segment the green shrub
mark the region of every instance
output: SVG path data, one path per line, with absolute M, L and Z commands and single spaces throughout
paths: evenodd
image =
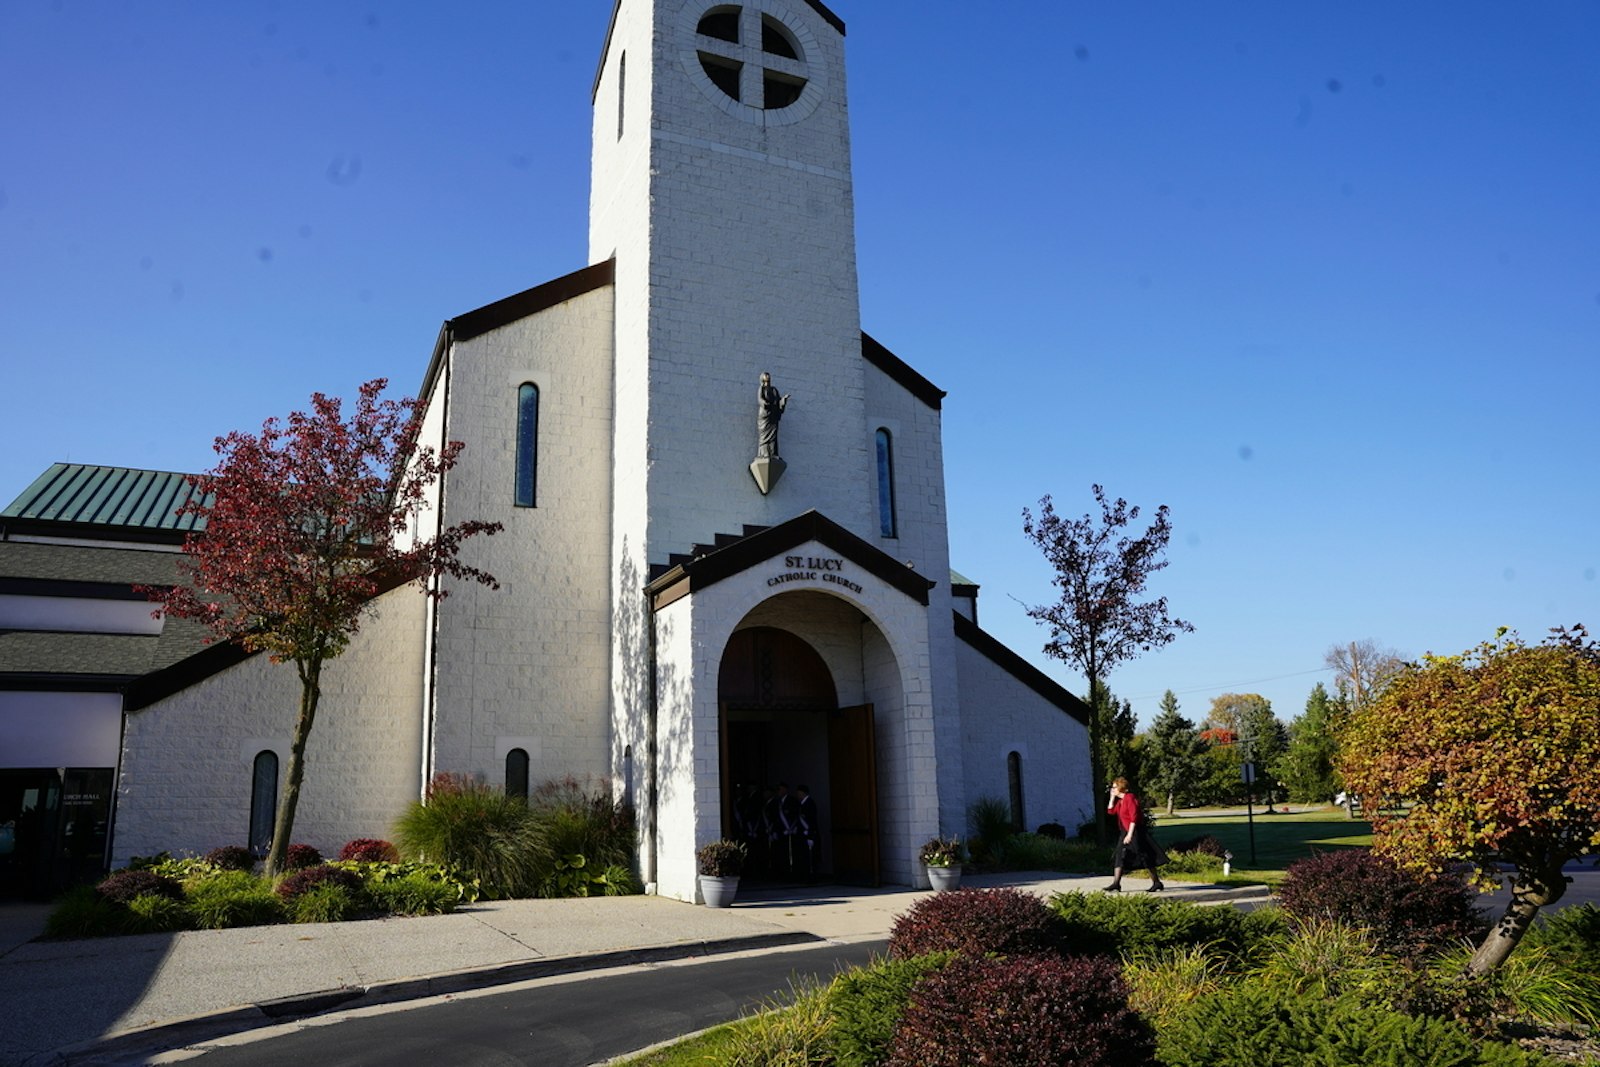
M 868 966 L 839 975 L 828 989 L 827 1006 L 833 1021 L 832 1046 L 838 1067 L 874 1067 L 884 1061 L 913 987 L 926 975 L 942 967 L 957 956 L 952 951 L 900 959 L 878 959 Z
M 255 865 L 255 856 L 249 849 L 243 846 L 231 845 L 214 848 L 203 857 L 206 862 L 219 870 L 236 871 L 252 871 Z
M 365 912 L 367 904 L 360 891 L 335 882 L 325 882 L 285 900 L 285 909 L 293 923 L 317 923 L 340 922 L 358 918 Z
M 914 988 L 892 1043 L 888 1063 L 893 1067 L 968 1067 L 980 1063 L 1003 1067 L 1139 1067 L 1152 1063 L 1153 1042 L 1147 1025 L 1128 1007 L 1127 992 L 1117 962 L 1104 957 L 1074 958 L 1033 956 L 1002 959 L 963 957 L 924 977 Z
M 1157 1033 L 1159 1061 L 1166 1067 L 1358 1067 L 1369 1064 L 1399 1067 L 1530 1067 L 1550 1061 L 1512 1046 L 1480 1041 L 1458 1024 L 1432 1018 L 1416 1018 L 1363 1004 L 1354 997 L 1330 999 L 1316 995 L 1295 995 L 1249 979 L 1198 1000 Z
M 1060 952 L 1066 930 L 1065 924 L 1039 898 L 1013 888 L 981 889 L 966 888 L 922 897 L 893 922 L 888 952 L 895 960 L 950 950 L 978 957 L 985 954 L 1020 955 Z
M 96 886 L 96 890 L 105 900 L 118 904 L 127 904 L 137 897 L 147 895 L 160 895 L 180 902 L 183 898 L 182 887 L 176 879 L 147 870 L 135 870 L 129 869 L 112 873 Z
M 125 905 L 126 913 L 124 931 L 128 933 L 162 933 L 191 928 L 192 920 L 186 904 L 182 901 L 157 893 L 137 896 Z
M 415 871 L 393 879 L 365 882 L 365 891 L 377 909 L 391 914 L 411 916 L 442 914 L 452 911 L 460 898 L 457 887 L 420 871 Z
M 1276 908 L 1261 908 L 1247 913 L 1227 906 L 1200 905 L 1168 900 L 1156 900 L 1149 896 L 1074 892 L 1054 895 L 1049 905 L 1065 923 L 1065 950 L 1075 954 L 1123 955 L 1170 948 L 1205 946 L 1234 961 L 1252 957 L 1260 952 L 1267 941 L 1285 928 L 1282 914 Z
M 435 863 L 374 861 L 338 861 L 330 865 L 350 871 L 360 879 L 363 887 L 370 893 L 380 884 L 416 875 L 448 887 L 455 903 L 476 901 L 480 898 L 479 886 L 475 880 L 467 880 L 456 870 L 444 864 Z
M 126 932 L 126 912 L 124 908 L 104 898 L 92 886 L 78 886 L 68 891 L 59 898 L 46 921 L 45 934 L 51 938 L 81 938 L 107 936 Z
M 1160 867 L 1160 873 L 1168 876 L 1189 874 L 1220 875 L 1223 863 L 1221 859 L 1202 851 L 1174 851 L 1168 850 L 1168 862 Z
M 282 905 L 270 882 L 247 871 L 236 870 L 220 872 L 208 877 L 194 879 L 186 887 L 188 907 L 196 926 L 206 929 L 219 929 L 276 923 L 284 919 Z
M 831 1023 L 824 992 L 814 987 L 799 988 L 791 1005 L 768 1004 L 764 1011 L 743 1021 L 733 1030 L 723 1053 L 716 1062 L 731 1067 L 831 1067 L 830 1036 Z
M 1277 897 L 1292 924 L 1333 921 L 1372 929 L 1377 945 L 1384 950 L 1407 956 L 1430 954 L 1450 947 L 1464 939 L 1476 939 L 1484 933 L 1484 921 L 1475 909 L 1476 895 L 1459 875 L 1448 873 L 1431 874 L 1398 867 L 1393 860 L 1364 849 L 1350 849 L 1316 855 L 1290 864 Z
M 438 776 L 426 801 L 410 805 L 397 824 L 394 837 L 403 855 L 408 859 L 446 864 L 460 872 L 465 881 L 476 881 L 484 898 L 495 899 L 530 895 L 555 865 L 542 824 L 526 804 L 478 781 Z
M 634 895 L 640 893 L 642 889 L 630 868 L 620 864 L 614 864 L 605 868 L 600 874 L 591 876 L 590 895 L 595 895 L 598 889 L 599 895 L 608 896 Z
M 1074 873 L 1098 874 L 1111 869 L 1111 851 L 1086 840 L 1066 840 L 1028 833 L 1019 833 L 1006 838 L 994 851 L 990 863 L 1000 868 L 1010 870 L 1038 870 Z

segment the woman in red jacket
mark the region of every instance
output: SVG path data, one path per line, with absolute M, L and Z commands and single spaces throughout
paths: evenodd
M 1109 892 L 1120 891 L 1123 871 L 1128 866 L 1144 866 L 1148 868 L 1152 883 L 1148 892 L 1160 892 L 1165 888 L 1156 870 L 1167 859 L 1155 843 L 1141 816 L 1141 806 L 1136 796 L 1129 791 L 1127 778 L 1119 777 L 1112 782 L 1107 812 L 1116 815 L 1119 831 L 1115 854 L 1113 882 L 1105 889 Z

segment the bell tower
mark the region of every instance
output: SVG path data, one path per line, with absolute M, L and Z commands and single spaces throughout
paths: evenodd
M 614 547 L 622 570 L 640 574 L 669 555 L 749 524 L 774 525 L 813 507 L 865 537 L 876 531 L 864 396 L 842 20 L 818 0 L 618 0 L 595 83 L 590 228 L 590 260 L 615 259 Z M 782 420 L 783 479 L 765 493 L 750 471 L 757 454 L 757 400 L 763 371 L 790 400 Z

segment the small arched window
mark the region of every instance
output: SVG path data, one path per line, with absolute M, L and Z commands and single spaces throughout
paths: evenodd
M 1015 832 L 1023 832 L 1026 825 L 1020 752 L 1012 751 L 1007 755 L 1007 762 L 1009 793 L 1012 827 Z
M 277 754 L 271 750 L 263 750 L 255 756 L 253 763 L 248 842 L 252 852 L 259 856 L 266 855 L 271 846 L 275 825 L 278 791 L 278 773 L 279 763 Z
M 875 433 L 878 486 L 878 506 L 880 525 L 880 536 L 888 538 L 897 537 L 896 513 L 894 495 L 893 448 L 890 432 L 885 428 L 879 428 Z
M 536 507 L 537 432 L 539 393 L 538 387 L 530 382 L 519 386 L 516 440 L 515 502 L 518 507 Z
M 505 795 L 525 799 L 528 797 L 529 758 L 527 751 L 522 748 L 513 748 L 507 752 L 505 759 Z

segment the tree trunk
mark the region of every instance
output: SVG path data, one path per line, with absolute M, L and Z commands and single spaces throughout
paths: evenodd
M 1167 794 L 1166 811 L 1166 815 L 1169 817 L 1173 816 L 1175 811 L 1175 791 L 1169 790 Z
M 1556 863 L 1551 869 L 1519 868 L 1513 878 L 1510 901 L 1504 913 L 1475 952 L 1468 965 L 1468 972 L 1477 975 L 1488 974 L 1503 964 L 1531 925 L 1540 908 L 1557 902 L 1565 893 L 1567 881 L 1561 870 L 1561 863 Z
M 1089 720 L 1089 744 L 1091 760 L 1091 791 L 1096 806 L 1094 820 L 1097 846 L 1108 846 L 1110 840 L 1104 803 L 1102 798 L 1110 783 L 1104 780 L 1105 770 L 1102 749 L 1103 732 L 1101 728 L 1099 696 L 1098 672 L 1094 664 L 1090 664 L 1086 672 L 1089 685 L 1088 701 L 1091 713 Z
M 286 778 L 276 816 L 273 838 L 265 866 L 265 873 L 269 878 L 277 876 L 284 869 L 303 777 L 305 747 L 313 725 L 320 696 L 320 680 L 321 658 L 300 666 L 302 690 L 299 710 L 290 749 Z

